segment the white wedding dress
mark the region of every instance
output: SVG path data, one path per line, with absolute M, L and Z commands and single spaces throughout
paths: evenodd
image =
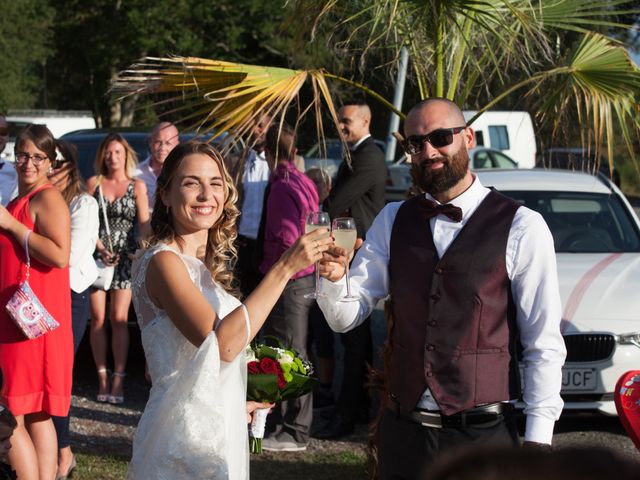
M 135 480 L 190 479 L 244 480 L 249 478 L 249 458 L 245 404 L 246 396 L 246 361 L 243 352 L 230 363 L 221 361 L 215 332 L 210 333 L 200 347 L 196 348 L 178 330 L 165 312 L 154 305 L 149 298 L 145 285 L 145 277 L 149 261 L 156 252 L 167 250 L 175 253 L 182 259 L 194 284 L 200 289 L 218 315 L 222 319 L 240 305 L 239 301 L 213 282 L 210 273 L 202 262 L 196 258 L 182 254 L 161 243 L 138 255 L 133 265 L 132 276 L 133 299 L 152 385 L 150 396 L 134 437 L 132 458 L 126 478 Z

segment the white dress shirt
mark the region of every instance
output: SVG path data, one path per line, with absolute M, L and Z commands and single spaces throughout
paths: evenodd
M 506 252 L 506 267 L 517 311 L 516 319 L 523 347 L 524 385 L 523 398 L 527 417 L 525 440 L 551 444 L 554 424 L 561 414 L 563 402 L 560 396 L 562 368 L 566 355 L 566 348 L 560 332 L 561 308 L 555 255 L 552 236 L 541 215 L 521 205 L 516 213 L 508 237 Z M 359 302 L 343 303 L 335 300 L 344 295 L 345 279 L 335 283 L 323 280 L 322 288 L 327 297 L 317 299 L 318 303 L 332 329 L 339 332 L 349 331 L 364 321 L 370 314 L 378 301 L 389 294 L 389 277 L 388 266 L 391 234 L 395 217 L 402 203 L 396 202 L 387 205 L 376 218 L 367 234 L 365 242 L 356 254 L 350 273 L 352 293 L 360 297 Z M 490 191 L 476 177 L 470 188 L 449 203 L 462 208 L 463 217 L 461 222 L 454 222 L 442 214 L 429 219 L 434 243 L 440 258 Z M 431 410 L 440 409 L 427 388 L 417 407 Z
M 268 184 L 269 177 L 271 172 L 267 163 L 264 152 L 258 153 L 251 149 L 247 159 L 242 179 L 243 187 L 243 200 L 238 228 L 238 234 L 253 239 L 257 239 L 260 222 L 262 213 L 265 190 Z
M 151 166 L 150 161 L 151 157 L 150 156 L 138 165 L 134 177 L 141 180 L 145 183 L 147 190 L 149 212 L 151 213 L 153 210 L 155 199 L 155 194 L 157 182 L 157 177 Z
M 0 204 L 5 207 L 11 200 L 17 196 L 18 192 L 17 179 L 17 175 L 14 164 L 10 162 L 3 162 L 2 167 L 0 170 Z
M 71 289 L 77 293 L 83 292 L 98 278 L 98 270 L 93 255 L 98 237 L 99 223 L 99 207 L 97 201 L 92 197 L 86 194 L 80 194 L 74 198 L 70 205 L 71 221 L 71 244 L 69 266 Z
M 353 145 L 349 145 L 349 150 L 353 152 L 354 151 L 368 138 L 371 137 L 371 134 L 367 134 L 362 137 L 355 143 Z

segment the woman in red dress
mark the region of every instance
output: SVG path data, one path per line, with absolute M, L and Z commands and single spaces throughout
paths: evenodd
M 12 438 L 12 448 L 7 455 L 20 480 L 55 478 L 57 466 L 57 441 L 51 415 L 66 416 L 69 410 L 72 384 L 73 345 L 71 323 L 68 263 L 70 252 L 70 214 L 62 195 L 48 181 L 47 174 L 55 157 L 55 139 L 44 125 L 29 125 L 16 139 L 16 167 L 18 179 L 18 196 L 5 208 L 0 206 L 0 307 L 4 307 L 25 277 L 26 259 L 23 243 L 26 234 L 32 230 L 28 238 L 28 245 L 31 262 L 29 284 L 43 305 L 60 324 L 58 328 L 35 339 L 27 339 L 9 317 L 4 308 L 0 308 L 0 368 L 4 377 L 0 398 L 15 415 L 18 425 Z

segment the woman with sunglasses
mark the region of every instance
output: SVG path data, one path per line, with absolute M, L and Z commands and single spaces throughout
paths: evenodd
M 96 254 L 105 264 L 115 266 L 114 276 L 108 291 L 109 297 L 109 316 L 112 332 L 112 348 L 114 367 L 110 386 L 107 371 L 107 351 L 108 339 L 105 325 L 107 294 L 105 290 L 95 289 L 90 293 L 91 313 L 91 345 L 99 379 L 98 401 L 119 404 L 124 402 L 123 385 L 129 345 L 128 314 L 131 301 L 131 265 L 133 255 L 138 246 L 135 236 L 136 222 L 143 239 L 149 224 L 148 200 L 144 181 L 133 179 L 137 161 L 135 152 L 123 136 L 110 132 L 101 143 L 97 152 L 95 168 L 97 175 L 88 180 L 88 191 L 98 201 L 100 225 Z
M 49 181 L 48 174 L 56 157 L 55 140 L 49 130 L 43 125 L 30 125 L 17 136 L 15 150 L 18 181 L 18 196 L 5 208 L 0 206 L 0 308 L 0 365 L 3 381 L 0 399 L 16 416 L 17 426 L 12 438 L 12 448 L 7 455 L 20 480 L 55 478 L 57 461 L 56 432 L 50 416 L 66 416 L 70 407 L 73 354 L 68 264 L 70 251 L 70 217 L 69 210 L 61 194 Z M 24 280 L 27 258 L 24 245 L 28 248 L 30 260 L 29 284 L 35 295 L 60 326 L 35 339 L 27 339 L 6 313 L 4 306 Z
M 61 193 L 71 212 L 71 247 L 69 265 L 74 356 L 85 333 L 89 316 L 89 288 L 98 276 L 98 271 L 93 255 L 98 237 L 99 219 L 98 204 L 94 198 L 87 194 L 78 167 L 76 146 L 58 139 L 54 169 L 49 175 L 49 179 Z M 63 417 L 53 417 L 58 440 L 58 469 L 57 480 L 65 480 L 76 466 L 75 457 L 71 450 L 69 438 L 69 416 Z

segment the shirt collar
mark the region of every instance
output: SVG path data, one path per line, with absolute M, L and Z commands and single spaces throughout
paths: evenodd
M 353 145 L 349 147 L 349 150 L 353 152 L 354 151 L 368 138 L 371 137 L 371 134 L 367 134 L 364 136 L 354 144 Z
M 475 209 L 484 199 L 488 189 L 483 186 L 479 178 L 473 173 L 473 182 L 470 187 L 461 194 L 447 203 L 461 208 L 463 215 L 465 219 L 470 211 L 475 211 Z M 431 195 L 427 193 L 425 193 L 426 198 L 434 201 L 438 204 L 441 203 Z

